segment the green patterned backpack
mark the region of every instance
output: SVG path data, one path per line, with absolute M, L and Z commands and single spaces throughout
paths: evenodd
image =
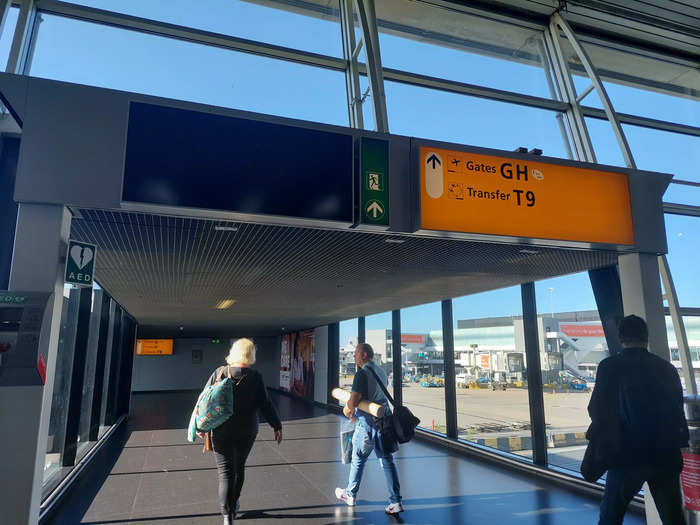
M 191 416 L 188 428 L 188 441 L 194 442 L 196 438 L 196 432 L 207 432 L 219 426 L 229 418 L 233 413 L 233 407 L 234 399 L 233 392 L 234 382 L 231 376 L 230 366 L 226 368 L 228 377 L 223 377 L 224 371 L 220 372 L 216 382 L 203 390 L 199 397 Z M 243 378 L 234 384 L 237 386 Z

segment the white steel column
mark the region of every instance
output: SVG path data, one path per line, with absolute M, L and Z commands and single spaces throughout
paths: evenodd
M 0 436 L 5 436 L 0 442 L 0 469 L 4 483 L 0 494 L 1 522 L 8 525 L 35 525 L 38 521 L 56 363 L 63 299 L 63 272 L 71 221 L 70 214 L 65 206 L 20 203 L 18 213 L 9 285 L 10 291 L 45 292 L 52 293 L 47 310 L 48 326 L 44 328 L 39 344 L 41 352 L 47 356 L 46 371 L 46 382 L 44 386 L 0 387 Z M 12 441 L 5 444 L 5 439 Z
M 22 0 L 20 6 L 20 10 L 7 64 L 5 72 L 25 75 L 28 71 L 32 45 L 35 35 L 37 16 L 37 12 L 35 0 Z
M 359 79 L 359 70 L 357 58 L 363 45 L 363 39 L 358 43 L 355 38 L 354 9 L 354 0 L 340 0 L 340 9 L 343 52 L 346 63 L 346 90 L 348 102 L 349 122 L 351 128 L 364 129 L 362 106 L 363 102 Z
M 658 258 L 661 271 L 661 277 L 665 292 L 665 296 L 668 303 L 676 337 L 681 365 L 687 393 L 697 395 L 697 387 L 695 381 L 695 375 L 683 319 L 681 313 L 677 295 L 666 256 L 661 254 Z
M 594 87 L 603 105 L 607 117 L 612 127 L 627 167 L 637 169 L 628 143 L 604 86 L 593 64 L 584 47 L 580 44 L 573 31 L 566 20 L 557 12 L 552 15 L 550 30 L 558 42 L 558 32 L 557 28 L 561 28 L 569 42 L 572 46 L 580 59 L 592 84 L 581 96 L 576 99 L 576 104 L 578 107 L 580 101 Z
M 566 129 L 573 147 L 574 160 L 590 162 L 596 162 L 594 150 L 581 109 L 566 58 L 563 53 L 557 26 L 552 22 L 544 34 L 546 57 L 549 67 L 553 73 L 552 81 L 556 92 L 561 101 L 566 102 L 569 106 L 564 114 Z
M 376 130 L 383 133 L 389 133 L 388 119 L 385 94 L 376 15 L 374 0 L 357 0 L 358 13 L 363 33 L 364 46 L 366 51 L 370 93 L 372 98 L 375 116 Z

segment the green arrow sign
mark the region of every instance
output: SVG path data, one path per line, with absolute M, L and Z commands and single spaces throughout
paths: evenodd
M 83 286 L 92 286 L 93 282 L 94 270 L 97 249 L 97 245 L 70 240 L 66 260 L 65 283 Z
M 384 140 L 361 137 L 361 175 L 362 179 L 361 196 L 361 223 L 389 226 L 388 173 L 388 142 Z

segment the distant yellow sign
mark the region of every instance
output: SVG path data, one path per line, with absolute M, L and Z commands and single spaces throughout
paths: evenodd
M 136 355 L 172 355 L 173 351 L 173 339 L 138 339 L 136 343 Z
M 634 235 L 628 178 L 626 174 L 553 164 L 535 160 L 524 160 L 428 147 L 420 147 L 421 172 L 421 224 L 423 229 L 583 242 L 634 245 Z

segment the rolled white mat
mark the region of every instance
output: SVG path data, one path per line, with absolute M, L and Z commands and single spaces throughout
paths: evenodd
M 373 402 L 369 402 L 366 400 L 361 400 L 358 405 L 358 409 L 377 417 L 383 417 L 385 410 L 385 406 Z M 332 397 L 343 403 L 347 403 L 348 400 L 352 392 L 336 387 L 331 392 Z

